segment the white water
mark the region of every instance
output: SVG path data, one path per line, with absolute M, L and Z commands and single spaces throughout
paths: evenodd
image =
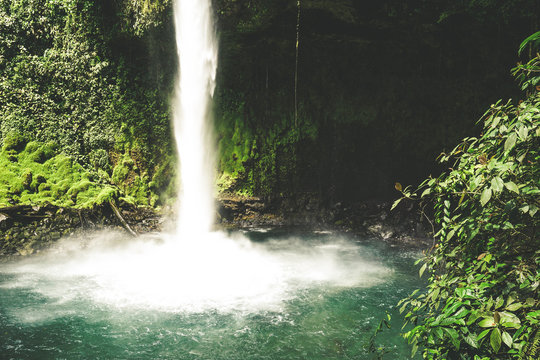
M 162 234 L 153 238 L 147 235 L 135 240 L 121 233 L 101 232 L 86 235 L 82 238 L 66 238 L 43 254 L 0 266 L 0 274 L 12 274 L 12 280 L 4 283 L 3 288 L 25 288 L 48 299 L 41 307 L 25 308 L 13 315 L 26 322 L 38 322 L 72 314 L 80 300 L 119 309 L 143 309 L 169 312 L 198 313 L 207 311 L 251 313 L 262 311 L 282 311 L 289 301 L 301 295 L 303 290 L 322 289 L 328 292 L 351 288 L 370 287 L 390 279 L 393 271 L 381 263 L 377 252 L 336 236 L 321 237 L 316 235 L 308 241 L 293 237 L 255 244 L 239 234 L 227 238 L 222 233 L 211 233 L 201 242 L 176 242 Z
M 209 103 L 214 91 L 217 62 L 217 45 L 211 10 L 210 0 L 176 0 L 174 4 L 174 13 L 179 70 L 173 106 L 173 125 L 180 161 L 180 190 L 177 225 L 177 233 L 179 237 L 193 240 L 208 233 L 214 221 L 213 176 L 214 165 L 213 152 L 209 122 Z

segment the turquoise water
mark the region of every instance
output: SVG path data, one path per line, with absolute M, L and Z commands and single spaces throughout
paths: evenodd
M 373 359 L 365 348 L 380 319 L 388 312 L 393 316 L 393 329 L 385 330 L 377 337 L 377 344 L 384 345 L 387 351 L 385 359 L 409 359 L 410 350 L 400 336 L 400 318 L 394 307 L 397 301 L 420 285 L 413 263 L 419 254 L 390 248 L 380 242 L 351 238 L 329 233 L 265 231 L 219 237 L 219 244 L 229 243 L 211 256 L 215 243 L 201 251 L 180 249 L 187 257 L 178 256 L 169 248 L 159 253 L 167 243 L 158 237 L 144 240 L 137 245 L 118 234 L 97 234 L 84 239 L 69 239 L 50 252 L 22 261 L 0 264 L 0 358 L 12 359 Z M 171 259 L 181 258 L 183 264 L 163 265 Z M 165 253 L 170 255 L 157 260 L 149 257 Z M 211 269 L 210 275 L 199 274 L 206 268 Z M 246 264 L 247 259 L 257 260 Z

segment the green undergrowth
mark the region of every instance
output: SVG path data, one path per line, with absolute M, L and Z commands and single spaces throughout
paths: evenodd
M 420 274 L 426 273 L 429 277 L 427 291 L 416 291 L 401 302 L 406 321 L 415 327 L 404 335 L 415 351 L 421 351 L 424 359 L 473 359 L 478 360 L 509 359 L 538 359 L 540 355 L 540 238 L 538 232 L 540 221 L 540 98 L 539 55 L 526 65 L 521 65 L 513 71 L 522 75 L 530 84 L 527 98 L 518 104 L 498 102 L 490 107 L 481 120 L 483 130 L 481 136 L 466 138 L 450 152 L 441 155 L 441 162 L 450 164 L 449 170 L 438 177 L 426 179 L 415 192 L 409 188 L 402 190 L 404 197 L 396 201 L 395 206 L 403 199 L 420 199 L 425 208 L 432 208 L 439 231 L 434 235 L 438 243 L 424 256 Z
M 61 207 L 90 208 L 115 199 L 120 199 L 136 205 L 150 205 L 155 206 L 159 197 L 149 189 L 152 185 L 147 174 L 139 172 L 133 160 L 126 153 L 112 170 L 112 175 L 101 169 L 90 171 L 86 169 L 70 157 L 60 152 L 55 142 L 42 143 L 34 141 L 27 142 L 24 137 L 16 133 L 11 133 L 3 139 L 3 144 L 0 155 L 0 206 L 9 206 L 19 204 L 39 204 L 50 203 Z
M 219 121 L 216 125 L 216 131 L 218 135 L 218 173 L 217 186 L 219 192 L 231 192 L 239 195 L 250 196 L 269 196 L 273 194 L 286 192 L 293 193 L 298 182 L 297 169 L 303 157 L 299 156 L 299 148 L 315 141 L 318 133 L 318 127 L 312 122 L 304 119 L 295 126 L 292 116 L 282 115 L 279 120 L 267 124 L 263 127 L 257 126 L 245 113 L 244 108 L 245 104 L 235 104 L 230 108 L 222 113 Z
M 234 189 L 238 194 L 248 195 L 252 195 L 253 189 L 250 181 L 245 181 L 249 175 L 249 169 L 247 169 L 247 164 L 252 156 L 256 142 L 255 135 L 246 124 L 241 115 L 241 110 L 236 113 L 228 113 L 224 114 L 221 120 L 217 125 L 217 133 L 219 134 L 218 147 L 219 160 L 218 165 L 220 172 L 217 181 L 218 191 L 222 192 Z

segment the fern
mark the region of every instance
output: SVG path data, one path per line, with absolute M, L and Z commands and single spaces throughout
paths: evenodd
M 520 354 L 519 360 L 529 360 L 536 359 L 540 358 L 540 331 L 536 330 L 532 342 L 526 344 L 521 355 Z

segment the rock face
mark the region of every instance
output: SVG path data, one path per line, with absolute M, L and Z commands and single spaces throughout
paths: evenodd
M 422 216 L 415 203 L 403 203 L 391 212 L 392 202 L 384 201 L 367 201 L 348 205 L 338 204 L 334 207 L 333 218 L 333 223 L 344 231 L 352 231 L 363 236 L 369 236 L 378 238 L 394 246 L 413 248 L 426 248 L 433 245 L 433 238 L 430 234 L 433 230 L 426 218 Z
M 54 242 L 65 236 L 74 234 L 78 232 L 108 228 L 121 228 L 121 223 L 109 205 L 105 204 L 91 209 L 78 209 L 62 208 L 48 204 L 40 206 L 21 205 L 12 207 L 0 208 L 0 255 L 27 255 L 35 253 L 50 246 Z M 153 210 L 145 208 L 139 208 L 123 202 L 119 207 L 121 215 L 134 231 L 140 233 L 159 230 L 161 225 L 161 218 Z
M 351 204 L 338 203 L 328 207 L 323 205 L 316 196 L 309 194 L 300 194 L 294 199 L 276 199 L 269 201 L 254 197 L 243 197 L 231 194 L 222 194 L 218 200 L 217 217 L 220 225 L 227 228 L 284 227 L 305 227 L 354 233 L 362 236 L 379 238 L 393 246 L 425 248 L 433 244 L 433 240 L 427 232 L 432 230 L 429 224 L 422 220 L 417 208 L 412 204 L 401 204 L 395 211 L 390 211 L 391 202 L 369 201 Z M 116 206 L 123 221 L 117 215 L 110 204 L 106 203 L 92 209 L 80 209 L 62 208 L 48 204 L 40 206 L 20 205 L 0 209 L 0 256 L 21 256 L 33 254 L 47 248 L 62 237 L 88 231 L 104 229 L 125 229 L 126 223 L 136 234 L 162 230 L 164 217 L 151 209 L 139 207 L 122 202 Z
M 380 201 L 368 201 L 350 204 L 338 203 L 330 207 L 324 206 L 316 196 L 309 194 L 299 194 L 295 199 L 280 199 L 272 201 L 264 201 L 260 198 L 250 197 L 244 197 L 228 194 L 222 195 L 219 200 L 218 217 L 221 224 L 227 227 L 239 227 L 243 228 L 273 226 L 301 226 L 350 232 L 363 236 L 379 238 L 393 246 L 413 247 L 424 248 L 432 245 L 434 239 L 427 233 L 433 229 L 421 215 L 414 203 L 399 205 L 394 211 L 390 211 L 392 202 Z
M 281 216 L 271 207 L 261 199 L 256 197 L 243 197 L 232 194 L 222 194 L 218 200 L 217 217 L 220 224 L 226 227 L 236 228 L 237 227 L 245 228 L 261 226 L 280 226 L 286 224 L 286 219 Z

